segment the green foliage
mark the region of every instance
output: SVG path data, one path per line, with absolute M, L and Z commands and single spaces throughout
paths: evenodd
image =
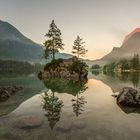
M 134 54 L 134 56 L 132 60 L 131 61 L 131 68 L 135 70 L 139 70 L 140 69 L 139 62 L 140 64 L 139 59 L 139 55 L 138 54 Z
M 21 73 L 30 73 L 40 71 L 38 70 L 42 68 L 43 67 L 39 64 L 35 64 L 33 65 L 27 62 L 16 61 L 6 60 L 0 60 L 0 72 L 5 72 L 16 73 L 14 72 Z
M 44 70 L 48 70 L 57 68 L 57 67 L 61 65 L 59 64 L 63 62 L 63 59 L 59 59 L 55 60 L 56 59 L 53 60 L 49 63 L 46 64 L 44 68 Z
M 84 57 L 87 51 L 85 48 L 85 47 L 84 43 L 86 43 L 82 41 L 83 39 L 78 36 L 77 36 L 76 40 L 74 42 L 73 49 L 72 53 L 77 55 L 78 59 L 80 56 Z
M 64 49 L 63 47 L 64 43 L 63 45 L 61 37 L 61 32 L 57 26 L 55 24 L 53 19 L 51 25 L 50 23 L 50 28 L 48 32 L 45 36 L 49 38 L 50 39 L 46 40 L 44 44 L 45 50 L 44 52 L 46 53 L 44 54 L 46 59 L 51 55 L 54 61 L 55 57 L 55 53 L 59 52 L 59 50 L 63 50 Z
M 123 59 L 121 60 L 117 63 L 114 62 L 106 65 L 104 65 L 103 70 L 106 71 L 115 71 L 113 70 L 117 67 L 116 66 L 120 65 L 122 70 L 124 71 L 125 70 L 137 70 L 135 71 L 140 70 L 140 64 L 139 55 L 137 54 L 135 54 L 131 60 L 127 59 Z
M 80 60 L 76 60 L 78 61 L 73 61 L 72 65 L 69 66 L 69 70 L 71 74 L 72 73 L 75 72 L 79 74 L 79 79 L 81 75 L 82 75 L 83 71 L 88 71 L 86 70 L 88 67 L 88 65 L 84 62 Z
M 111 63 L 106 65 L 104 65 L 103 70 L 104 71 L 113 71 L 115 69 L 116 63 L 114 62 Z
M 87 104 L 87 102 L 84 97 L 84 96 L 79 97 L 79 94 L 76 95 L 78 96 L 74 99 L 72 99 L 72 105 L 74 114 L 75 112 L 76 117 L 77 117 L 83 113 L 84 111 L 84 106 L 86 102 Z
M 100 69 L 100 65 L 96 64 L 92 66 L 92 69 Z
M 129 70 L 131 68 L 130 64 L 130 60 L 125 59 L 121 59 L 123 60 L 119 60 L 121 61 L 117 64 L 120 64 L 122 66 L 122 70 Z
M 75 96 L 78 94 L 83 93 L 88 87 L 86 86 L 87 80 L 77 82 L 66 80 L 68 79 L 64 79 L 56 78 L 57 79 L 52 79 L 43 81 L 45 85 L 47 88 L 47 89 L 51 89 L 52 92 L 63 93 L 67 93 L 72 95 Z
M 87 68 L 88 66 L 86 63 L 80 60 L 76 60 L 78 61 L 73 61 L 72 65 L 70 65 L 69 70 L 72 72 L 80 73 L 81 71 L 82 70 Z
M 92 72 L 91 70 L 92 74 L 96 76 L 100 74 L 100 71 L 98 70 L 92 70 Z

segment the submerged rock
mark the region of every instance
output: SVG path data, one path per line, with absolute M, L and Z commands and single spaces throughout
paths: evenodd
M 65 122 L 60 122 L 57 127 L 56 130 L 58 131 L 65 132 L 69 132 L 71 130 L 72 126 L 71 122 L 69 121 Z
M 73 123 L 74 128 L 80 129 L 84 129 L 86 126 L 86 122 L 83 120 L 77 120 L 73 122 Z
M 18 120 L 15 121 L 15 125 L 19 128 L 25 128 L 26 129 L 31 128 L 35 128 L 41 126 L 43 122 L 43 119 L 39 118 L 40 117 L 30 116 L 22 116 L 16 119 Z
M 140 107 L 140 93 L 136 90 L 130 87 L 126 87 L 122 89 L 122 90 L 117 97 L 117 103 L 120 105 L 132 107 Z
M 0 101 L 6 101 L 9 97 L 13 95 L 20 90 L 24 88 L 21 86 L 7 86 L 5 87 L 0 87 Z

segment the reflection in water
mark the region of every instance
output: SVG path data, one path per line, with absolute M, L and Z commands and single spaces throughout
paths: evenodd
M 133 77 L 132 75 L 131 77 L 134 87 L 138 87 L 140 74 L 138 73 L 133 73 Z
M 111 88 L 113 93 L 120 92 L 118 91 L 122 90 L 123 87 L 129 86 L 133 88 L 137 88 L 135 89 L 140 90 L 140 73 L 136 72 L 127 72 L 116 74 L 113 72 L 102 72 L 104 73 L 100 73 L 99 75 L 94 75 L 93 73 L 92 77 L 93 75 L 93 78 L 100 80 Z
M 49 79 L 51 80 L 43 81 L 48 90 L 49 88 L 51 92 L 45 92 L 45 94 L 43 96 L 43 107 L 47 112 L 48 113 L 44 116 L 47 116 L 51 129 L 53 129 L 55 125 L 60 119 L 61 108 L 63 107 L 63 101 L 61 100 L 59 100 L 59 98 L 55 96 L 55 92 L 60 93 L 67 93 L 72 95 L 76 97 L 75 99 L 72 99 L 72 105 L 74 113 L 78 116 L 84 111 L 84 105 L 86 102 L 84 96 L 80 96 L 81 93 L 85 92 L 88 87 L 86 85 L 87 81 L 78 82 L 70 81 L 59 79 Z
M 51 79 L 49 80 L 43 81 L 45 85 L 48 89 L 51 89 L 51 91 L 59 93 L 67 93 L 72 95 L 75 96 L 78 94 L 76 93 L 82 92 L 82 93 L 88 88 L 85 86 L 87 82 L 87 80 L 80 82 L 80 81 L 78 82 L 70 81 L 62 79 Z
M 116 74 L 112 72 L 113 73 L 106 73 L 106 75 L 108 75 L 114 78 L 114 79 L 117 78 L 122 81 L 127 82 L 127 81 L 131 81 L 134 87 L 138 87 L 140 75 L 138 72 L 134 72 L 130 73 L 129 72 L 119 73 L 117 74 L 116 72 Z
M 100 73 L 100 71 L 98 70 L 92 70 L 92 74 L 97 75 L 101 74 Z
M 134 88 L 139 91 L 140 91 L 140 73 L 136 72 L 127 72 L 115 74 L 114 72 L 104 72 L 102 73 L 98 74 L 100 75 L 94 75 L 96 74 L 92 73 L 94 78 L 98 79 L 99 80 L 100 80 L 111 88 L 113 93 L 112 96 L 116 98 L 119 92 L 125 87 L 130 87 Z M 139 113 L 140 115 L 140 109 L 138 108 L 133 107 L 129 107 L 118 105 L 121 109 L 121 110 L 127 114 L 132 113 Z
M 76 97 L 76 99 L 72 99 L 73 105 L 72 103 L 73 109 L 74 114 L 75 112 L 76 117 L 77 117 L 81 114 L 82 114 L 83 111 L 84 113 L 84 104 L 87 103 L 85 100 L 84 96 L 79 97 L 79 94 L 77 94 Z
M 79 83 L 81 86 L 81 88 L 76 95 L 76 97 L 77 98 L 73 99 L 72 100 L 73 111 L 77 117 L 81 114 L 82 114 L 83 111 L 84 113 L 84 104 L 87 103 L 84 97 L 85 96 L 81 96 L 80 98 L 80 93 L 81 93 L 85 92 L 88 87 L 83 83 Z
M 118 105 L 121 109 L 121 110 L 127 114 L 132 113 L 136 113 L 140 114 L 140 108 L 136 107 L 129 107 Z
M 48 119 L 50 128 L 53 129 L 56 124 L 60 119 L 61 108 L 63 107 L 63 102 L 64 101 L 60 100 L 59 99 L 56 95 L 55 97 L 55 93 L 51 91 L 50 93 L 46 91 L 42 97 L 43 97 L 43 109 L 45 109 L 47 113 L 45 115 Z

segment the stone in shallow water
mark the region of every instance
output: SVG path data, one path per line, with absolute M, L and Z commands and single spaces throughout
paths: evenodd
M 20 90 L 24 88 L 21 86 L 6 86 L 4 87 L 0 87 L 0 101 L 5 101 L 11 96 Z
M 57 130 L 62 132 L 66 132 L 71 130 L 72 126 L 71 122 L 67 121 L 68 122 L 63 122 L 59 123 L 56 129 Z
M 78 129 L 83 129 L 87 126 L 86 125 L 85 121 L 81 120 L 77 120 L 73 122 L 73 127 L 74 127 Z
M 135 107 L 140 107 L 140 93 L 136 90 L 130 87 L 125 87 L 125 89 L 124 87 L 118 96 L 117 99 L 117 103 L 121 105 Z
M 19 128 L 28 128 L 26 129 L 30 128 L 34 128 L 38 127 L 42 125 L 43 121 L 41 118 L 34 116 L 22 116 L 16 119 L 18 120 L 15 121 L 15 125 Z

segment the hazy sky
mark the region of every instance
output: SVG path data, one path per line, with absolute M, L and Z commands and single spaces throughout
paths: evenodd
M 57 26 L 61 29 L 63 41 L 65 45 L 65 52 L 71 53 L 72 45 L 77 35 L 79 35 L 83 38 L 86 43 L 86 46 L 89 51 L 86 57 L 90 59 L 95 59 L 99 58 L 103 56 L 107 53 L 111 51 L 114 46 L 119 47 L 124 39 L 125 35 L 132 31 L 135 28 L 140 26 L 140 0 L 0 0 L 0 19 L 9 22 L 22 32 L 26 36 L 38 43 L 42 44 L 45 40 L 44 34 L 48 31 L 49 25 L 52 19 L 54 19 Z

